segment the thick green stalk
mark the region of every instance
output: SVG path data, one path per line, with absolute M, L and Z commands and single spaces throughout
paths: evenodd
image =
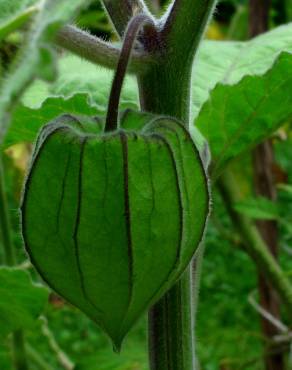
M 174 0 L 170 8 L 169 13 L 162 31 L 162 39 L 166 44 L 170 53 L 172 54 L 176 64 L 183 66 L 186 64 L 193 64 L 194 55 L 200 43 L 207 24 L 211 17 L 217 0 Z
M 217 0 L 176 0 L 170 7 L 168 18 L 166 19 L 160 35 L 160 49 L 162 49 L 162 54 L 160 58 L 160 64 L 149 69 L 147 73 L 143 74 L 139 80 L 141 93 L 140 97 L 142 107 L 146 110 L 161 114 L 164 114 L 176 117 L 184 121 L 187 126 L 189 125 L 190 101 L 190 91 L 192 67 L 194 58 L 200 42 Z
M 16 265 L 16 258 L 15 256 L 11 233 L 11 228 L 9 220 L 8 206 L 4 183 L 4 173 L 2 159 L 2 155 L 0 152 L 0 228 L 2 236 L 2 240 L 4 249 L 4 260 L 7 266 L 12 266 Z M 24 345 L 23 332 L 19 330 L 12 333 L 13 354 L 13 358 L 15 369 L 20 370 L 28 370 Z
M 141 108 L 146 111 L 173 116 L 183 121 L 187 127 L 189 126 L 190 96 L 191 75 L 194 56 L 216 1 L 196 0 L 177 0 L 172 4 L 160 36 L 160 45 L 161 55 L 159 65 L 153 67 L 146 73 L 138 76 Z M 150 366 L 151 370 L 195 370 L 194 335 L 194 314 L 195 314 L 193 297 L 195 293 L 197 283 L 193 269 L 190 265 L 180 280 L 149 312 L 149 340 Z M 200 270 L 200 265 L 194 267 Z
M 192 268 L 189 266 L 181 279 L 164 296 L 149 312 L 149 344 L 150 370 L 175 370 L 179 369 L 188 370 L 193 370 L 195 363 L 194 343 L 193 322 L 193 311 L 192 304 L 193 300 L 192 281 Z
M 148 12 L 147 8 L 143 0 L 103 0 L 102 2 L 109 16 L 110 17 L 118 35 L 122 38 L 127 25 L 132 16 L 136 15 L 143 12 L 146 13 Z
M 247 251 L 268 281 L 271 283 L 278 293 L 283 302 L 286 306 L 288 314 L 292 315 L 292 285 L 288 278 L 287 278 L 275 259 L 269 251 L 256 226 L 249 218 L 235 211 L 233 205 L 241 201 L 241 197 L 239 193 L 238 189 L 230 172 L 227 169 L 218 181 L 218 185 L 227 210 L 234 225 L 238 230 L 244 241 L 245 247 Z
M 181 279 L 149 312 L 149 343 L 150 365 L 150 370 L 174 370 L 178 369 L 189 370 L 194 370 L 194 340 L 192 319 L 192 268 L 189 266 Z M 187 64 L 183 70 L 177 67 L 167 58 L 163 58 L 160 65 L 139 77 L 139 84 L 141 107 L 144 110 L 159 114 L 166 114 L 181 119 L 188 126 L 190 89 L 190 82 L 191 66 Z M 185 78 L 180 78 L 182 74 Z

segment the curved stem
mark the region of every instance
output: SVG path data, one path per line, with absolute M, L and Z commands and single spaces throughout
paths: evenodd
M 120 48 L 104 41 L 72 25 L 66 25 L 57 34 L 55 40 L 56 44 L 69 51 L 96 64 L 112 69 L 116 69 L 120 54 Z M 138 74 L 146 71 L 151 64 L 155 63 L 155 60 L 149 54 L 142 51 L 133 51 L 129 68 L 129 72 Z
M 103 0 L 102 2 L 108 14 L 111 19 L 115 29 L 118 35 L 122 38 L 125 31 L 127 27 L 128 23 L 132 17 L 140 13 L 144 13 L 149 15 L 148 10 L 143 0 Z
M 126 31 L 124 41 L 120 55 L 110 94 L 107 114 L 105 128 L 106 132 L 112 131 L 117 129 L 118 123 L 118 110 L 121 92 L 124 79 L 130 59 L 134 44 L 138 34 L 139 30 L 146 24 L 154 28 L 155 28 L 154 24 L 151 18 L 145 14 L 141 14 L 134 17 L 130 22 Z

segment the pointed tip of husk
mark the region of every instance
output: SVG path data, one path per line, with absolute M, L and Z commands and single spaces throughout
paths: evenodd
M 113 351 L 114 352 L 117 354 L 120 354 L 122 349 L 123 339 L 112 339 Z

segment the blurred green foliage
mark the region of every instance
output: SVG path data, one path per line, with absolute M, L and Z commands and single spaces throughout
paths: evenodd
M 258 315 L 248 301 L 249 294 L 257 288 L 257 274 L 253 263 L 241 249 L 239 240 L 228 219 L 219 195 L 215 192 L 213 202 L 213 213 L 206 238 L 206 254 L 203 269 L 197 325 L 198 352 L 202 370 L 237 369 L 262 370 L 262 361 L 264 340 L 261 335 Z M 112 352 L 109 341 L 94 324 L 77 310 L 51 294 L 46 313 L 50 328 L 59 345 L 77 365 L 76 370 L 148 370 L 147 361 L 147 350 L 146 317 L 140 321 L 127 338 L 123 352 L 119 355 Z M 246 0 L 223 0 L 219 4 L 215 17 L 215 24 L 223 38 L 238 40 L 244 40 L 248 38 L 247 24 L 248 16 Z M 9 206 L 13 228 L 13 236 L 17 249 L 19 260 L 25 263 L 26 257 L 23 251 L 19 230 L 18 204 L 21 194 L 20 190 L 24 175 L 23 168 L 17 164 L 16 160 L 6 156 L 5 165 L 7 176 L 6 183 L 9 190 Z M 292 183 L 292 129 L 288 124 L 280 134 L 273 138 L 277 165 L 275 170 L 280 182 L 286 184 Z M 116 38 L 99 2 L 93 2 L 91 6 L 82 12 L 76 21 L 77 25 L 90 31 L 94 34 L 107 39 Z M 54 370 L 63 370 L 47 339 L 42 332 L 42 323 L 40 319 L 33 329 L 29 330 L 26 334 L 29 344 L 39 352 Z M 292 276 L 292 231 L 286 224 L 280 224 L 281 262 L 288 274 Z M 292 6 L 290 0 L 272 0 L 273 8 L 270 21 L 272 27 L 292 20 Z M 245 194 L 252 196 L 250 188 L 251 176 L 249 155 L 233 164 L 239 185 Z M 0 46 L 1 65 L 7 65 L 14 56 L 19 42 L 14 38 L 8 38 Z M 277 207 L 288 214 L 292 214 L 292 195 L 288 188 L 280 187 Z M 9 339 L 0 343 L 0 370 L 11 370 Z M 87 97 L 75 95 L 72 99 L 72 108 L 87 110 L 84 102 Z M 37 88 L 37 93 L 46 95 L 41 82 Z M 30 271 L 37 281 L 37 276 L 30 267 Z M 38 370 L 37 366 L 32 365 L 31 370 Z M 102 93 L 109 87 L 104 86 Z M 0 262 L 2 249 L 0 247 Z

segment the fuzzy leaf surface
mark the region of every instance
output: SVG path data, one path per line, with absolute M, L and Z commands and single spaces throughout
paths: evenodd
M 267 138 L 284 123 L 292 118 L 292 54 L 283 52 L 278 58 L 272 68 L 263 75 L 247 76 L 235 85 L 230 85 L 218 84 L 211 93 L 210 97 L 201 110 L 196 122 L 196 126 L 206 138 L 210 147 L 212 158 L 212 176 L 217 177 L 228 163 L 230 161 Z

